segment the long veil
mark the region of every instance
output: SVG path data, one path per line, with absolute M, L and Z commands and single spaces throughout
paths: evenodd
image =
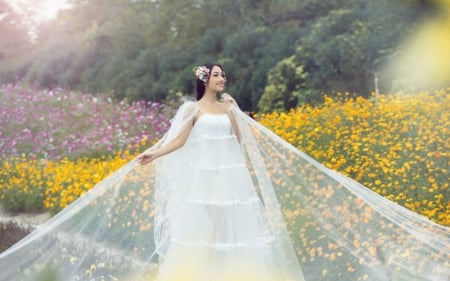
M 325 167 L 286 142 L 236 108 L 232 112 L 239 127 L 241 148 L 256 191 L 266 211 L 265 215 L 285 262 L 292 265 L 300 264 L 301 270 L 292 280 L 372 280 L 450 280 L 450 230 L 391 202 L 356 182 Z M 181 151 L 176 151 L 145 166 L 138 165 L 136 160 L 131 161 L 99 183 L 83 196 L 0 255 L 0 280 L 47 280 L 51 275 L 57 280 L 155 280 L 169 246 L 171 226 L 167 218 L 167 194 L 171 184 L 177 181 L 184 164 L 178 161 Z M 171 141 L 187 126 L 191 124 L 199 109 L 195 102 L 186 102 L 181 106 L 172 120 L 171 127 L 162 140 L 148 150 L 155 149 Z

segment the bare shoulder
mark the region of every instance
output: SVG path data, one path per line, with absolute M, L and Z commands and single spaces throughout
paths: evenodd
M 185 102 L 179 107 L 179 111 L 183 113 L 183 116 L 187 116 L 193 114 L 197 111 L 198 107 L 198 103 L 190 100 Z
M 197 108 L 198 104 L 198 102 L 190 100 L 186 101 L 180 106 L 186 108 L 188 110 L 195 110 Z

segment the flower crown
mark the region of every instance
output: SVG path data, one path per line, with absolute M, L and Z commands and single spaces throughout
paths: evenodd
M 196 66 L 193 68 L 194 74 L 195 72 L 196 79 L 197 79 L 205 83 L 207 83 L 209 78 L 210 70 L 205 66 Z

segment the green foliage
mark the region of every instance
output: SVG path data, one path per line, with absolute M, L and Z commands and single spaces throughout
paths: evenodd
M 283 111 L 290 108 L 296 107 L 299 101 L 307 101 L 308 97 L 300 91 L 301 86 L 302 86 L 307 78 L 302 66 L 297 66 L 294 61 L 295 56 L 292 56 L 281 61 L 272 69 L 268 72 L 268 82 L 263 94 L 258 104 L 259 110 L 263 112 L 276 111 Z
M 31 167 L 14 161 L 10 162 L 2 162 L 1 164 L 2 172 L 0 176 L 0 186 L 4 187 L 6 182 L 13 182 L 22 188 L 19 189 L 2 188 L 0 192 L 0 199 L 2 207 L 6 210 L 14 212 L 26 211 L 39 211 L 43 209 L 44 192 L 46 188 L 43 184 L 37 184 L 37 182 L 42 183 L 47 180 L 44 176 L 39 179 L 33 178 L 33 173 L 37 170 L 41 171 L 41 175 L 46 175 L 42 166 Z M 3 172 L 7 170 L 16 171 L 7 175 Z
M 307 103 L 313 104 L 323 100 L 324 94 L 332 96 L 339 92 L 357 93 L 365 97 L 369 97 L 374 88 L 374 76 L 380 66 L 391 57 L 404 34 L 412 29 L 411 20 L 419 17 L 419 3 L 407 1 L 399 2 L 384 1 L 368 2 L 355 0 L 350 2 L 334 1 L 328 1 L 320 3 L 305 2 L 305 12 L 310 16 L 314 14 L 318 16 L 310 19 L 307 23 L 306 30 L 296 43 L 296 50 L 293 56 L 284 60 L 269 72 L 269 80 L 265 88 L 264 97 L 259 104 L 260 109 L 264 111 L 270 110 L 270 102 L 278 111 L 281 104 L 273 101 L 280 100 L 283 95 L 284 109 L 288 109 L 298 104 Z M 299 79 L 291 76 L 274 78 L 275 73 L 279 72 L 278 76 L 285 75 L 280 69 L 282 65 L 291 69 L 301 68 L 305 79 Z M 274 93 L 278 91 L 292 92 L 290 99 L 285 98 L 286 93 Z M 384 92 L 389 92 L 389 84 L 385 83 L 381 88 Z
M 293 52 L 294 41 L 298 36 L 298 32 L 295 28 L 281 27 L 274 31 L 266 28 L 252 27 L 245 27 L 228 38 L 223 56 L 225 62 L 225 67 L 228 73 L 230 87 L 227 90 L 235 96 L 242 108 L 247 109 L 254 110 L 264 90 L 267 78 L 267 73 L 269 69 L 276 65 L 279 60 Z
M 395 53 L 398 42 L 432 6 L 429 2 L 410 0 L 395 1 L 335 0 L 267 0 L 263 1 L 243 0 L 222 1 L 178 0 L 173 1 L 89 0 L 71 0 L 72 7 L 60 13 L 57 18 L 35 28 L 36 39 L 31 51 L 15 59 L 15 65 L 0 59 L 0 83 L 13 82 L 18 77 L 45 87 L 57 85 L 89 92 L 113 92 L 117 99 L 162 101 L 180 94 L 191 94 L 195 92 L 191 67 L 208 61 L 223 63 L 229 78 L 227 92 L 233 95 L 244 110 L 255 110 L 263 93 L 276 90 L 284 82 L 286 89 L 296 90 L 291 101 L 285 99 L 284 106 L 288 108 L 298 103 L 321 100 L 323 93 L 354 92 L 367 96 L 373 88 L 373 73 Z M 285 64 L 288 57 L 294 68 L 301 67 L 307 78 L 300 82 L 272 79 L 277 85 L 269 83 L 269 71 Z M 385 92 L 389 89 L 389 81 L 381 79 L 381 90 Z M 5 27 L 4 20 L 0 20 L 0 30 Z M 14 33 L 25 35 L 23 29 Z M 280 69 L 270 72 L 273 77 Z M 17 34 L 18 42 L 24 41 Z

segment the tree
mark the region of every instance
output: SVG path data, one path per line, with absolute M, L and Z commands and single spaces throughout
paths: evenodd
M 348 91 L 368 96 L 372 89 L 373 75 L 385 61 L 389 60 L 402 36 L 412 28 L 414 21 L 424 13 L 425 1 L 417 0 L 388 1 L 340 0 L 269 0 L 259 1 L 251 0 L 211 1 L 197 0 L 71 0 L 71 8 L 61 12 L 56 19 L 36 28 L 33 49 L 16 61 L 22 61 L 16 67 L 3 63 L 0 69 L 0 82 L 10 82 L 18 75 L 25 76 L 26 81 L 37 83 L 45 87 L 57 85 L 90 92 L 112 92 L 116 98 L 130 100 L 141 99 L 163 101 L 177 96 L 194 94 L 194 83 L 191 67 L 208 61 L 221 63 L 227 71 L 228 77 L 227 91 L 233 95 L 244 110 L 256 110 L 259 100 L 265 95 L 260 107 L 267 111 L 272 103 L 289 108 L 299 103 L 319 102 L 324 93 L 331 95 L 339 91 Z
M 309 96 L 301 91 L 303 85 L 307 78 L 307 76 L 302 67 L 295 64 L 294 60 L 296 56 L 291 56 L 277 63 L 277 65 L 268 72 L 268 81 L 258 105 L 259 110 L 263 112 L 274 111 L 283 111 L 287 109 L 296 107 L 299 102 L 309 102 Z
M 301 103 L 305 102 L 309 103 L 320 101 L 325 94 L 332 95 L 338 92 L 348 92 L 368 97 L 373 89 L 373 80 L 374 74 L 394 50 L 404 34 L 411 30 L 411 24 L 419 15 L 417 3 L 407 1 L 400 3 L 385 0 L 381 1 L 370 2 L 355 0 L 347 4 L 343 3 L 341 7 L 333 8 L 326 13 L 318 12 L 321 16 L 311 21 L 298 41 L 294 57 L 289 59 L 293 64 L 290 68 L 301 67 L 307 76 L 299 91 L 301 92 L 304 98 L 297 101 Z M 273 84 L 268 83 L 267 91 L 275 89 Z M 281 83 L 286 86 L 288 80 Z M 286 110 L 290 105 L 285 105 Z M 279 87 L 281 81 L 277 81 Z
M 20 14 L 10 5 L 8 1 L 0 0 L 0 61 L 8 59 L 17 58 L 23 55 L 30 47 L 31 42 L 28 33 L 27 27 Z

